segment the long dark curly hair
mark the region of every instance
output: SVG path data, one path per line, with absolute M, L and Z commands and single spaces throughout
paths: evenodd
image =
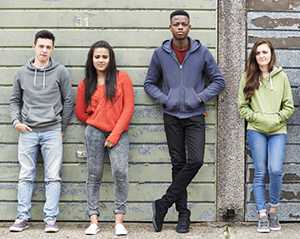
M 90 104 L 91 98 L 97 87 L 97 72 L 94 66 L 93 62 L 93 58 L 94 50 L 97 48 L 104 48 L 108 50 L 109 52 L 109 61 L 108 66 L 106 70 L 105 89 L 105 95 L 107 100 L 112 100 L 115 95 L 116 87 L 117 70 L 116 65 L 115 55 L 113 50 L 111 46 L 108 42 L 104 41 L 96 41 L 90 48 L 87 57 L 87 59 L 85 67 L 85 77 L 84 81 L 85 85 L 85 100 L 86 104 Z
M 250 100 L 254 93 L 259 87 L 260 83 L 259 82 L 259 78 L 262 73 L 256 60 L 256 54 L 258 46 L 262 45 L 263 44 L 267 44 L 270 49 L 271 53 L 271 58 L 270 62 L 268 66 L 268 71 L 271 72 L 276 62 L 276 57 L 274 48 L 271 42 L 267 40 L 263 39 L 259 39 L 261 40 L 257 40 L 251 50 L 251 51 L 247 60 L 245 72 L 246 74 L 246 84 L 244 90 L 243 90 L 246 100 Z

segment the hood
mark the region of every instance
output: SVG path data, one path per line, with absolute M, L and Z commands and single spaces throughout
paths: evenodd
M 271 76 L 272 77 L 273 77 L 281 72 L 283 71 L 281 70 L 283 70 L 281 66 L 274 66 L 273 69 L 270 74 Z
M 188 38 L 191 44 L 191 48 L 190 48 L 189 52 L 192 52 L 196 50 L 200 47 L 201 47 L 201 44 L 199 40 L 194 40 L 189 37 Z M 172 41 L 172 39 L 167 39 L 169 40 L 165 40 L 162 44 L 162 49 L 163 49 L 169 53 L 171 53 L 173 50 L 171 45 Z
M 51 71 L 60 65 L 59 64 L 59 63 L 54 61 L 51 57 L 49 60 L 49 64 L 44 68 L 36 68 L 33 64 L 35 58 L 31 58 L 26 65 L 26 68 L 29 70 L 34 72 L 34 76 L 33 81 L 34 86 L 36 86 L 37 76 L 37 72 L 43 72 L 43 89 L 46 88 L 46 78 L 47 72 Z
M 268 81 L 266 82 L 260 80 L 261 84 L 268 88 L 271 88 L 269 89 L 274 90 L 273 83 L 273 82 L 272 78 L 276 76 L 277 75 L 282 72 L 282 67 L 280 66 L 274 66 L 268 77 Z

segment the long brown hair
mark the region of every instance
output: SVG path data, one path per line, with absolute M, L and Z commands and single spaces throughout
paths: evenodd
M 108 50 L 109 52 L 109 62 L 108 66 L 106 70 L 105 91 L 105 93 L 106 99 L 112 101 L 114 95 L 115 97 L 117 72 L 115 56 L 113 49 L 109 43 L 105 41 L 101 40 L 96 42 L 90 47 L 87 58 L 85 68 L 85 101 L 87 105 L 90 103 L 93 94 L 96 90 L 97 86 L 97 72 L 93 64 L 93 58 L 94 50 L 97 48 L 104 48 Z
M 270 48 L 271 54 L 271 58 L 270 62 L 268 66 L 268 71 L 270 72 L 273 68 L 276 62 L 276 57 L 273 45 L 270 41 L 263 39 L 259 39 L 261 40 L 257 40 L 252 48 L 248 58 L 247 60 L 245 72 L 246 74 L 246 84 L 244 90 L 243 90 L 246 100 L 250 100 L 250 98 L 254 95 L 255 89 L 256 91 L 259 87 L 260 83 L 259 82 L 259 78 L 262 72 L 261 72 L 258 64 L 256 60 L 256 54 L 258 46 L 265 44 Z

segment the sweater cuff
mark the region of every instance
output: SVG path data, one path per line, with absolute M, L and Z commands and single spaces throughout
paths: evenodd
M 106 141 L 110 141 L 108 142 L 112 143 L 113 146 L 117 144 L 120 138 L 120 135 L 111 134 L 107 137 Z
M 14 128 L 17 126 L 15 125 L 21 122 L 17 119 L 15 119 L 15 121 L 14 119 L 12 123 Z

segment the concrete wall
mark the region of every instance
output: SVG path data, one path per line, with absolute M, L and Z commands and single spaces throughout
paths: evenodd
M 281 202 L 280 219 L 288 221 L 298 221 L 300 218 L 300 189 L 299 185 L 300 179 L 300 145 L 300 126 L 299 122 L 300 114 L 299 102 L 300 104 L 299 91 L 300 81 L 299 77 L 300 71 L 300 34 L 299 30 L 300 20 L 300 0 L 294 0 L 278 1 L 272 0 L 248 0 L 247 29 L 248 33 L 247 44 L 249 50 L 255 41 L 260 38 L 265 38 L 271 40 L 275 47 L 278 59 L 278 64 L 282 66 L 287 73 L 293 89 L 293 93 L 296 110 L 293 116 L 289 121 L 288 130 L 288 143 L 287 147 L 286 160 L 284 164 L 284 169 L 282 195 Z M 252 189 L 253 173 L 253 165 L 249 156 L 247 162 L 246 188 L 247 192 L 246 220 L 256 220 L 256 216 L 253 191 Z
M 115 48 L 119 68 L 128 71 L 134 81 L 136 110 L 129 132 L 131 143 L 129 174 L 130 182 L 128 220 L 135 221 L 151 221 L 151 201 L 162 195 L 171 180 L 171 171 L 162 121 L 162 115 L 159 107 L 145 95 L 142 86 L 149 61 L 155 47 L 159 46 L 163 40 L 171 36 L 168 30 L 169 14 L 173 9 L 180 8 L 188 9 L 191 16 L 193 29 L 191 33 L 191 37 L 200 39 L 216 56 L 217 34 L 216 30 L 217 20 L 217 1 L 207 0 L 196 1 L 192 0 L 181 1 L 173 0 L 129 0 L 125 1 L 111 0 L 64 0 L 11 0 L 0 2 L 0 93 L 0 220 L 14 220 L 16 209 L 16 187 L 19 168 L 17 161 L 17 134 L 11 126 L 8 111 L 8 100 L 11 90 L 14 73 L 33 53 L 31 47 L 34 33 L 40 29 L 49 29 L 57 36 L 55 58 L 67 66 L 72 74 L 74 93 L 79 80 L 83 78 L 83 67 L 89 46 L 96 41 L 102 39 L 109 41 Z M 85 128 L 73 117 L 72 124 L 67 131 L 64 142 L 63 189 L 60 205 L 61 209 L 60 220 L 86 220 L 86 196 L 85 191 L 86 167 L 83 132 Z M 208 103 L 207 130 L 205 164 L 189 188 L 190 206 L 193 210 L 192 221 L 214 221 L 216 217 L 216 196 L 215 175 L 216 167 L 215 163 L 216 155 L 216 101 Z M 102 220 L 112 220 L 112 207 L 113 203 L 112 182 L 108 161 L 105 166 L 104 180 L 101 196 Z M 37 184 L 33 198 L 33 219 L 39 221 L 42 217 L 42 207 L 44 199 L 42 160 L 38 167 Z M 167 220 L 176 220 L 178 216 L 174 213 L 169 213 Z

